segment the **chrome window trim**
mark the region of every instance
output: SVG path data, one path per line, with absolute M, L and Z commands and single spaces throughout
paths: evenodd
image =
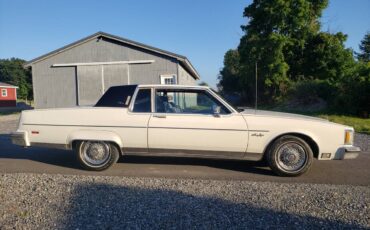
M 127 111 L 128 111 L 129 114 L 144 114 L 142 115 L 148 114 L 152 114 L 153 112 L 153 87 L 142 87 L 138 86 L 135 90 L 135 91 L 133 95 L 129 106 Z M 135 112 L 133 111 L 134 107 L 134 103 L 135 103 L 138 92 L 142 89 L 150 89 L 151 91 L 151 111 L 149 112 Z
M 159 89 L 163 89 L 174 90 L 178 89 L 183 90 L 191 90 L 207 92 L 211 96 L 217 101 L 221 103 L 223 105 L 228 109 L 230 113 L 228 114 L 220 114 L 221 117 L 226 117 L 230 116 L 234 114 L 239 114 L 236 110 L 220 97 L 214 92 L 208 88 L 190 87 L 183 88 L 179 87 L 171 87 L 171 85 L 147 86 L 142 86 L 138 85 L 133 95 L 128 108 L 128 113 L 137 114 L 155 114 L 172 115 L 181 116 L 185 115 L 198 116 L 209 116 L 214 117 L 214 115 L 212 114 L 206 114 L 184 113 L 159 113 L 155 112 L 155 105 L 156 107 L 155 99 L 156 91 Z M 138 92 L 141 89 L 151 89 L 151 112 L 141 113 L 135 112 L 133 111 L 134 103 L 135 103 Z
M 228 109 L 230 113 L 226 114 L 220 114 L 221 117 L 225 117 L 230 116 L 238 112 L 236 111 L 229 105 L 224 101 L 216 94 L 210 90 L 206 88 L 190 87 L 185 88 L 163 87 L 155 87 L 154 90 L 154 95 L 152 96 L 152 100 L 154 100 L 154 104 L 153 102 L 154 108 L 152 109 L 152 113 L 155 114 L 173 115 L 178 115 L 176 116 L 183 115 L 189 115 L 194 116 L 198 115 L 203 116 L 209 116 L 214 117 L 214 115 L 212 114 L 208 114 L 188 113 L 160 113 L 155 111 L 155 99 L 156 91 L 159 89 L 178 90 L 176 89 L 187 91 L 187 90 L 196 91 L 200 91 L 204 92 L 209 93 L 209 95 L 226 107 L 226 109 Z

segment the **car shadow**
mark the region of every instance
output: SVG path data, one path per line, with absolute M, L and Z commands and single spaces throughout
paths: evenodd
M 233 160 L 215 159 L 198 158 L 186 157 L 165 157 L 143 156 L 125 156 L 120 158 L 119 162 L 123 163 L 138 164 L 147 164 L 170 165 L 183 165 L 204 166 L 214 168 L 250 173 L 263 175 L 276 176 L 267 166 L 265 162 L 259 161 L 258 162 L 254 161 Z
M 103 182 L 89 182 L 76 183 L 72 188 L 70 183 L 66 184 L 70 193 L 64 203 L 68 205 L 57 216 L 47 213 L 45 219 L 53 219 L 57 218 L 56 222 L 61 229 L 190 229 L 306 229 L 360 229 L 365 228 L 355 223 L 347 223 L 339 219 L 339 217 L 329 219 L 308 215 L 309 210 L 299 213 L 292 213 L 287 210 L 278 210 L 272 206 L 264 205 L 261 198 L 250 199 L 242 195 L 235 201 L 227 195 L 206 195 L 191 188 L 187 191 L 184 187 L 180 190 L 168 189 L 168 186 L 164 186 L 165 189 L 153 188 L 135 185 L 129 185 L 133 182 L 125 182 L 125 186 Z
M 143 164 L 174 165 L 190 165 L 203 166 L 221 169 L 265 175 L 275 176 L 270 169 L 266 166 L 264 162 L 244 161 L 231 160 L 191 158 L 183 157 L 167 157 L 135 156 L 125 156 L 120 158 L 118 163 L 135 164 Z M 42 148 L 38 147 L 25 148 L 11 144 L 10 134 L 0 134 L 0 158 L 17 159 L 25 159 L 52 165 L 68 168 L 77 169 L 81 169 L 74 152 L 67 150 Z
M 0 158 L 17 159 L 25 159 L 42 163 L 64 167 L 69 168 L 77 169 L 81 169 L 80 165 L 78 164 L 77 159 L 75 155 L 72 151 L 57 149 L 40 148 L 38 147 L 25 148 L 20 146 L 14 145 L 11 143 L 10 134 L 0 134 Z

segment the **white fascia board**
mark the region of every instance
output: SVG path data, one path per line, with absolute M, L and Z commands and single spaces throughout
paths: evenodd
M 15 88 L 16 89 L 20 87 L 14 86 L 1 86 L 0 84 L 0 88 L 5 88 L 3 89 L 8 88 Z
M 57 64 L 53 64 L 52 67 L 63 67 L 80 66 L 86 66 L 103 65 L 109 65 L 126 64 L 149 64 L 155 62 L 155 60 L 138 60 L 134 61 L 121 61 L 103 62 L 97 62 L 79 63 L 69 63 Z

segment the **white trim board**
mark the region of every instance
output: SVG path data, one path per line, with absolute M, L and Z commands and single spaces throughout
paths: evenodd
M 155 62 L 155 60 L 138 60 L 134 61 L 121 61 L 103 62 L 98 62 L 80 63 L 67 63 L 57 64 L 53 64 L 52 67 L 64 67 L 81 66 L 86 66 L 103 65 L 108 65 L 125 64 L 149 64 Z
M 15 88 L 16 89 L 20 87 L 14 86 L 4 86 L 0 85 L 0 88 Z

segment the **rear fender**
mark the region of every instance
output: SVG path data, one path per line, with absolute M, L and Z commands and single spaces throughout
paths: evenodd
M 77 140 L 85 140 L 100 141 L 104 141 L 116 143 L 119 147 L 121 150 L 123 147 L 123 143 L 121 139 L 118 134 L 115 133 L 110 131 L 92 130 L 77 130 L 79 131 L 75 131 L 68 135 L 67 140 L 67 142 L 68 146 L 71 150 L 73 142 Z

